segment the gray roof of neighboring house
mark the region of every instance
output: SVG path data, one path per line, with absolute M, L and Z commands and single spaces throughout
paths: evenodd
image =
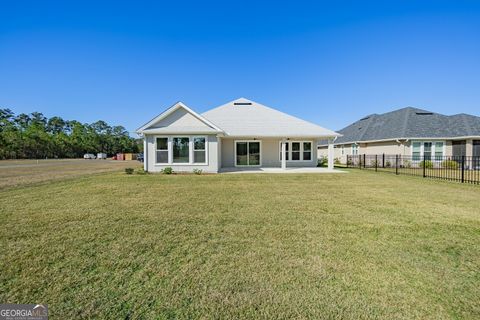
M 449 116 L 411 107 L 407 107 L 383 114 L 374 114 L 367 116 L 340 130 L 337 132 L 343 135 L 336 140 L 335 144 L 355 142 L 385 140 L 394 139 L 417 138 L 449 138 L 475 136 L 480 136 L 480 117 L 466 114 L 458 114 Z

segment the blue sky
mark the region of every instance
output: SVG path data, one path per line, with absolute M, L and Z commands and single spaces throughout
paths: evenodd
M 332 129 L 339 129 L 367 114 L 380 113 L 407 106 L 414 106 L 448 114 L 463 112 L 480 115 L 480 1 L 407 1 L 369 1 L 284 2 L 237 1 L 233 2 L 183 1 L 154 2 L 90 1 L 2 1 L 0 13 L 0 107 L 8 107 L 17 113 L 39 111 L 46 115 L 91 122 L 101 119 L 113 124 L 123 124 L 130 132 L 177 101 L 182 101 L 197 111 L 202 112 L 238 97 L 245 97 Z

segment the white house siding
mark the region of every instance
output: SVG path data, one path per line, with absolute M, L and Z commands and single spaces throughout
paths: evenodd
M 279 157 L 280 153 L 280 143 L 281 139 L 275 138 L 255 138 L 256 141 L 261 141 L 261 157 L 262 167 L 281 167 L 281 162 Z M 221 138 L 221 167 L 235 167 L 235 141 L 240 140 L 255 140 L 252 138 Z M 315 151 L 315 146 L 317 145 L 317 141 L 310 138 L 295 138 L 290 141 L 312 141 L 312 160 L 308 161 L 287 161 L 287 167 L 315 167 L 317 164 L 317 154 Z
M 207 150 L 207 157 L 208 159 L 207 164 L 176 164 L 172 163 L 168 164 L 156 164 L 156 160 L 155 139 L 157 135 L 146 135 L 147 147 L 147 151 L 148 153 L 145 158 L 147 159 L 147 171 L 152 172 L 159 172 L 163 169 L 167 167 L 171 167 L 174 171 L 179 172 L 191 172 L 195 169 L 200 169 L 204 172 L 218 172 L 219 166 L 218 145 L 218 141 L 216 135 L 190 135 L 193 136 L 206 136 L 208 145 Z M 187 136 L 189 135 L 160 135 L 163 137 L 170 137 Z

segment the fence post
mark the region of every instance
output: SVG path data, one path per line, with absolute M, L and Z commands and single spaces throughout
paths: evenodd
M 363 154 L 363 167 L 366 168 L 366 154 Z
M 396 154 L 396 165 L 395 165 L 396 167 L 395 174 L 398 175 L 398 169 L 399 165 L 398 164 L 399 160 L 399 156 L 400 155 Z
M 378 165 L 377 155 L 375 155 L 375 171 L 377 171 Z
M 462 159 L 461 166 L 462 170 L 461 175 L 461 182 L 464 183 L 465 179 L 464 180 L 465 170 L 465 155 L 462 155 Z
M 426 157 L 424 153 L 423 158 L 423 176 L 425 179 L 426 175 Z
M 382 156 L 382 168 L 385 168 L 385 153 L 383 153 Z

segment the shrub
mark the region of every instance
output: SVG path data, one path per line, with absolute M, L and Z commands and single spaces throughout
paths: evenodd
M 411 162 L 409 160 L 405 160 L 403 164 L 404 167 L 407 168 L 411 168 Z
M 391 167 L 391 163 L 388 159 L 385 163 L 385 167 L 390 168 Z
M 457 162 L 452 160 L 445 160 L 442 162 L 442 166 L 443 168 L 452 169 L 458 169 L 458 165 L 459 166 Z
M 340 165 L 341 163 L 339 158 L 335 158 L 334 160 L 334 164 L 336 165 Z
M 131 175 L 129 174 L 133 174 L 134 170 L 133 168 L 125 168 L 125 173 Z
M 371 166 L 374 167 L 379 167 L 379 162 L 376 160 L 372 160 L 370 163 Z
M 193 173 L 197 175 L 201 175 L 203 171 L 204 170 L 200 169 L 195 168 L 194 170 L 193 168 Z
M 421 161 L 420 164 L 419 164 L 421 168 L 425 168 L 424 167 L 428 169 L 432 169 L 433 167 L 434 166 L 432 161 L 428 160 L 424 161 Z
M 322 157 L 318 159 L 317 167 L 327 167 L 328 165 L 328 157 L 324 156 L 322 156 Z
M 162 168 L 161 173 L 166 174 L 171 174 L 173 173 L 173 169 L 171 167 L 167 167 L 163 169 Z

